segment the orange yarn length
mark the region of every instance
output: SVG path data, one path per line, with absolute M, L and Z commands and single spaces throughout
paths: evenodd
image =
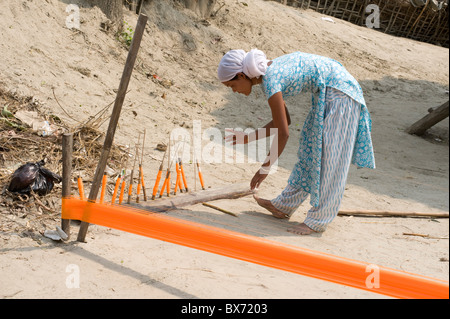
M 449 299 L 449 286 L 447 281 L 414 274 L 319 252 L 290 245 L 275 242 L 252 236 L 219 228 L 182 220 L 162 214 L 153 213 L 128 206 L 94 203 L 72 198 L 63 198 L 62 207 L 62 219 L 68 219 L 79 220 L 180 245 L 205 251 L 295 273 L 377 293 L 397 298 L 426 299 Z M 370 269 L 376 269 L 379 280 L 377 285 L 366 284 L 373 274 Z

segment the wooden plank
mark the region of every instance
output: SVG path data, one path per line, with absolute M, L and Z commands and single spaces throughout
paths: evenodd
M 424 117 L 412 125 L 406 130 L 408 134 L 422 135 L 431 127 L 449 116 L 449 101 L 448 101 L 442 105 L 434 110 Z
M 118 121 L 127 90 L 134 66 L 137 55 L 148 18 L 146 15 L 141 14 L 138 19 L 133 38 L 129 51 L 122 76 L 119 86 L 115 102 L 110 120 L 101 154 L 100 159 L 95 172 L 89 196 L 88 201 L 92 202 L 96 201 L 108 158 L 112 145 Z M 89 224 L 85 222 L 81 222 L 77 240 L 83 242 L 85 241 L 85 237 L 88 229 Z
M 237 184 L 224 186 L 212 189 L 203 190 L 198 192 L 183 194 L 164 198 L 149 202 L 143 203 L 129 204 L 131 206 L 150 211 L 159 212 L 164 212 L 200 203 L 223 199 L 235 199 L 250 195 L 254 193 L 254 191 L 250 189 L 249 183 L 243 183 L 241 184 Z

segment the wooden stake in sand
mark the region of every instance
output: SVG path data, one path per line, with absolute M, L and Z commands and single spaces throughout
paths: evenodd
M 139 166 L 140 180 L 141 182 L 144 199 L 144 201 L 147 201 L 147 197 L 145 185 L 144 181 L 143 166 L 143 162 L 145 143 L 146 129 L 144 129 L 144 132 L 142 146 L 141 157 Z
M 63 161 L 62 180 L 62 197 L 71 197 L 71 171 L 72 161 L 73 139 L 73 133 L 64 133 L 62 140 L 62 157 Z M 70 237 L 70 220 L 62 219 L 61 223 L 61 227 L 64 232 Z
M 167 190 L 167 196 L 169 196 L 170 184 L 170 150 L 171 146 L 170 141 L 170 137 L 169 139 L 169 143 L 167 148 L 168 150 L 168 158 L 166 176 L 163 185 L 161 189 L 159 197 L 162 198 L 164 191 Z
M 159 184 L 161 179 L 163 168 L 164 160 L 166 155 L 167 149 L 165 151 L 162 159 L 161 162 L 157 175 L 155 183 L 153 188 L 152 195 L 152 200 L 155 200 L 156 198 L 157 193 L 159 188 Z
M 123 171 L 122 177 L 122 181 L 121 188 L 119 196 L 119 204 L 122 204 L 123 200 L 124 193 L 126 185 L 125 176 L 125 168 Z
M 78 174 L 77 181 L 78 187 L 80 198 L 81 200 L 85 200 L 84 195 L 84 188 L 82 179 L 80 175 L 81 174 Z
M 127 203 L 130 204 L 131 202 L 132 191 L 133 183 L 134 172 L 137 158 L 138 158 L 138 148 L 136 144 L 135 146 L 136 150 L 135 157 L 133 165 L 130 176 L 129 189 L 128 194 L 128 198 Z
M 136 193 L 136 202 L 139 202 L 140 193 L 141 189 L 141 177 L 140 170 L 141 164 L 138 152 L 139 152 L 139 146 L 138 146 L 140 141 L 140 137 L 141 133 L 139 133 L 138 142 L 135 147 L 136 147 L 136 158 L 138 161 L 138 181 Z
M 412 134 L 419 135 L 423 135 L 429 128 L 443 120 L 449 116 L 449 100 L 443 104 L 435 109 L 431 109 L 428 115 L 424 116 L 424 117 L 416 122 L 411 126 L 407 129 L 407 133 Z
M 88 199 L 88 205 L 96 201 L 103 174 L 105 170 L 107 161 L 112 145 L 117 125 L 125 97 L 127 89 L 132 73 L 142 38 L 148 18 L 145 14 L 140 14 L 138 19 L 133 38 L 127 58 L 121 80 L 119 86 L 115 102 L 109 124 L 99 162 L 96 170 L 94 176 Z M 77 240 L 84 243 L 89 225 L 87 222 L 81 222 Z
M 117 196 L 121 181 L 121 173 L 120 171 L 116 180 L 115 186 L 111 201 L 111 204 L 114 204 Z
M 182 160 L 183 155 L 184 157 L 184 149 L 186 141 L 186 138 L 184 138 L 183 142 L 183 146 L 181 154 L 181 157 L 179 157 L 179 168 L 181 176 L 185 189 L 186 192 L 188 192 L 188 188 L 186 179 L 185 175 Z M 180 184 L 180 191 L 181 189 L 181 182 Z

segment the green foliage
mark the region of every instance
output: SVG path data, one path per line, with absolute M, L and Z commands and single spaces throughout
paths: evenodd
M 125 21 L 123 23 L 122 30 L 118 32 L 118 40 L 123 43 L 128 47 L 130 46 L 134 35 L 134 31 L 130 25 Z

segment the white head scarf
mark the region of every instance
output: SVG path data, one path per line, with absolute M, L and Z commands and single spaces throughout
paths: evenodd
M 234 78 L 236 74 L 242 72 L 250 78 L 257 78 L 260 76 L 265 75 L 267 69 L 267 65 L 268 61 L 265 54 L 261 51 L 257 49 L 253 49 L 247 53 L 243 50 L 231 50 L 226 53 L 221 60 L 219 64 L 218 71 L 218 77 L 221 82 L 225 82 L 230 80 Z

